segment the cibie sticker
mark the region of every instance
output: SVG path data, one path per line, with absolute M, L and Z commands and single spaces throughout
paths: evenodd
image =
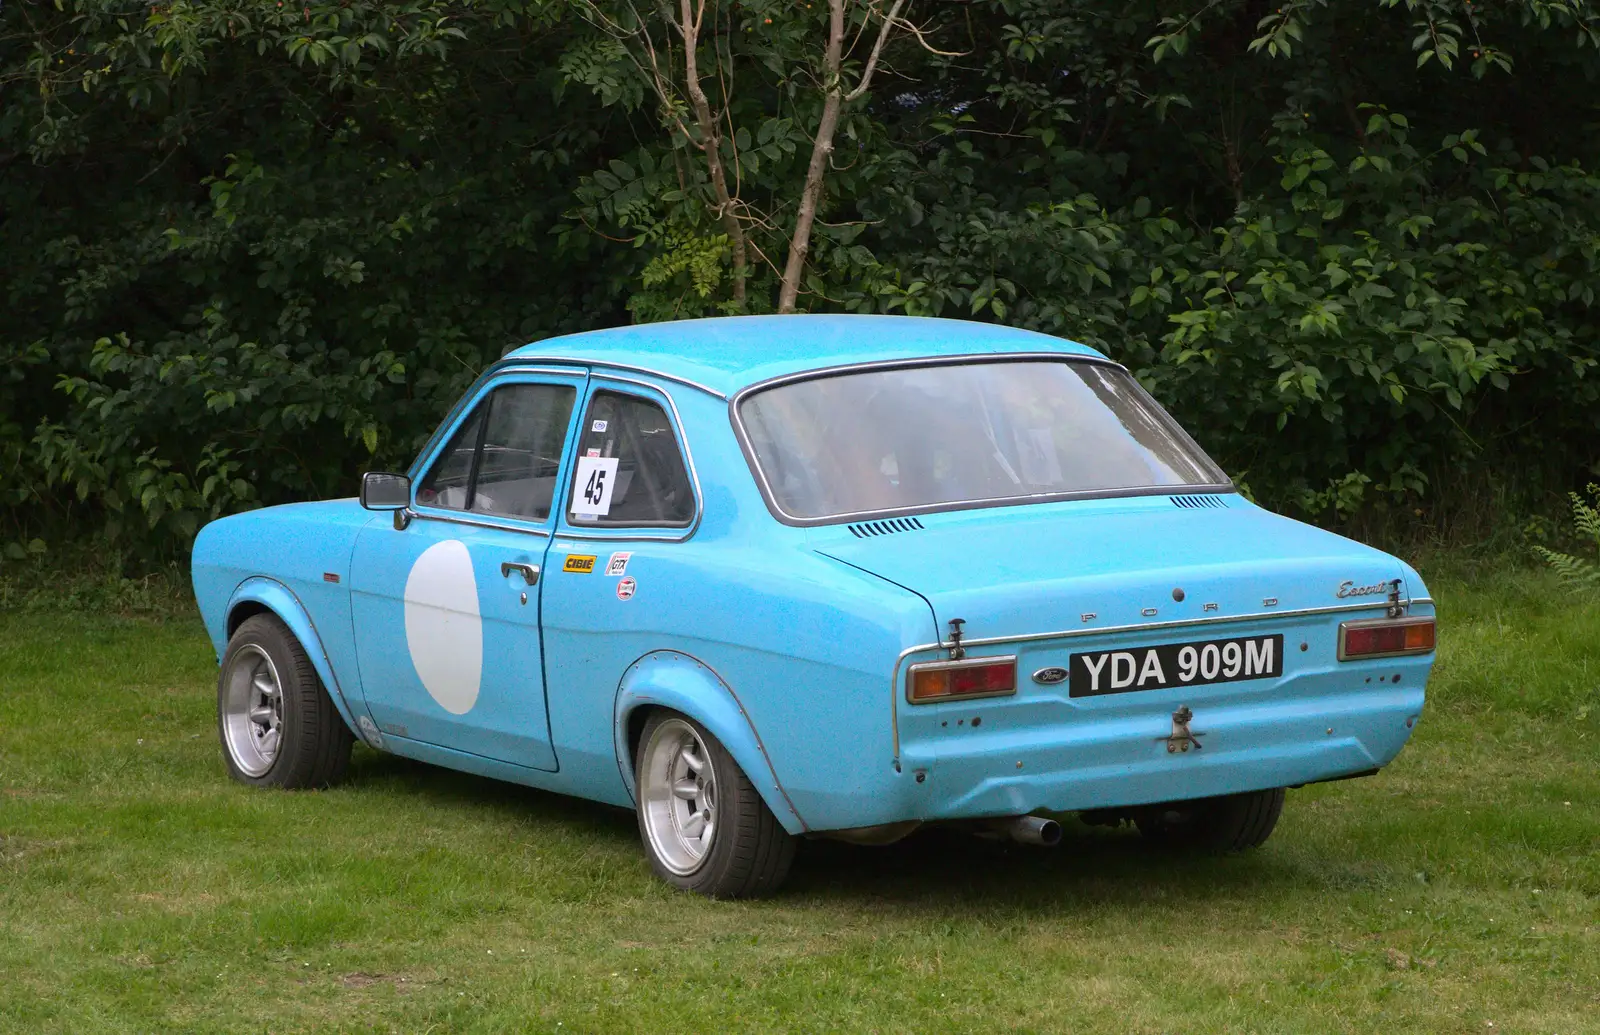
M 570 554 L 566 557 L 563 567 L 563 572 L 588 574 L 594 571 L 597 558 L 595 555 L 574 555 Z
M 616 457 L 595 457 L 586 456 L 578 458 L 575 482 L 575 491 L 570 512 L 576 515 L 603 516 L 609 514 L 619 461 Z
M 616 594 L 619 600 L 626 601 L 632 598 L 636 590 L 636 581 L 631 575 L 620 580 L 617 585 Z
M 597 419 L 592 422 L 592 432 L 599 433 L 603 433 L 607 431 L 609 421 Z
M 625 575 L 631 552 L 616 552 L 611 555 L 606 566 L 605 575 L 615 577 Z

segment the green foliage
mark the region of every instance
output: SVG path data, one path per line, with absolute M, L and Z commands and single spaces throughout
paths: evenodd
M 6 472 L 0 542 L 90 532 L 146 558 L 183 552 L 197 525 L 219 513 L 292 499 L 350 493 L 363 466 L 401 466 L 482 365 L 529 339 L 615 320 L 625 312 L 609 259 L 578 238 L 554 247 L 551 234 L 577 182 L 573 156 L 597 145 L 593 108 L 578 98 L 550 107 L 563 40 L 548 34 L 559 12 L 524 2 L 209 2 L 154 5 L 131 17 L 125 4 L 80 0 L 59 6 L 6 4 L 0 83 L 7 97 L 0 123 L 0 208 L 7 212 L 5 306 L 0 319 L 0 460 Z M 459 47 L 470 33 L 500 41 L 496 49 Z
M 1542 546 L 1535 546 L 1534 550 L 1568 587 L 1582 591 L 1600 591 L 1600 564 L 1590 559 L 1558 552 Z M 1573 535 L 1600 558 L 1600 486 L 1592 483 L 1587 488 L 1589 500 L 1575 492 L 1570 494 Z
M 724 234 L 701 236 L 670 228 L 642 235 L 641 240 L 657 244 L 657 250 L 641 272 L 641 289 L 630 299 L 629 308 L 641 322 L 675 319 L 689 305 L 709 299 L 720 285 L 730 253 L 728 236 Z M 731 313 L 731 303 L 724 303 L 724 307 Z
M 826 6 L 708 0 L 699 61 L 721 117 L 721 156 L 749 243 L 747 303 L 734 304 L 734 254 L 695 134 L 679 101 L 662 102 L 624 39 L 632 8 L 545 0 L 186 0 L 133 9 L 105 0 L 0 7 L 0 264 L 0 551 L 88 532 L 140 563 L 181 554 L 201 521 L 244 507 L 351 492 L 363 467 L 400 467 L 482 365 L 529 339 L 612 324 L 771 307 L 819 115 Z M 1593 318 L 1600 251 L 1600 13 L 1584 0 L 1396 0 L 1108 4 L 1015 0 L 939 6 L 913 1 L 905 10 L 920 31 L 891 37 L 871 91 L 845 109 L 828 170 L 801 303 L 812 310 L 909 313 L 1007 322 L 1084 340 L 1128 364 L 1261 502 L 1325 520 L 1429 511 L 1441 489 L 1507 471 L 1552 499 L 1600 474 L 1600 324 Z M 844 66 L 855 77 L 869 47 L 862 41 Z

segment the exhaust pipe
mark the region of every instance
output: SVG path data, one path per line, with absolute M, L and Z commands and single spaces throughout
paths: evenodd
M 995 821 L 995 829 L 1019 843 L 1047 846 L 1056 846 L 1062 840 L 1062 829 L 1057 821 L 1047 818 L 1025 815 Z

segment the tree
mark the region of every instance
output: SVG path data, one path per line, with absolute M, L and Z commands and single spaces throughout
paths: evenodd
M 733 100 L 742 88 L 756 85 L 739 80 L 740 58 L 781 73 L 796 63 L 807 67 L 810 84 L 821 102 L 810 138 L 810 156 L 803 178 L 775 208 L 795 210 L 782 271 L 774 265 L 778 283 L 777 312 L 794 312 L 803 286 L 812 237 L 843 112 L 868 92 L 882 64 L 886 45 L 897 35 L 909 38 L 931 53 L 942 53 L 930 45 L 927 32 L 904 17 L 907 0 L 826 0 L 826 21 L 795 14 L 794 5 L 761 0 L 743 4 L 726 0 L 679 0 L 676 8 L 664 0 L 643 9 L 631 1 L 577 0 L 583 18 L 603 33 L 614 55 L 622 55 L 657 102 L 659 118 L 674 145 L 686 145 L 701 155 L 710 193 L 709 212 L 722 229 L 731 253 L 733 311 L 748 308 L 750 235 L 774 230 L 776 217 L 743 199 L 737 178 L 730 184 L 729 165 L 739 166 L 740 152 Z M 569 74 L 620 99 L 626 95 L 589 60 L 568 62 Z M 787 24 L 752 47 L 740 42 L 740 28 L 750 29 L 752 20 L 771 27 L 776 16 Z M 721 102 L 714 106 L 704 87 L 711 77 L 720 85 Z M 860 63 L 853 60 L 862 45 L 868 49 Z M 604 49 L 583 56 L 605 58 Z M 821 33 L 820 47 L 812 32 Z
M 93 529 L 107 552 L 181 553 L 198 521 L 245 506 L 350 492 L 362 467 L 404 464 L 467 382 L 508 347 L 570 331 L 685 316 L 798 308 L 1003 321 L 1080 340 L 1127 364 L 1262 501 L 1307 515 L 1354 514 L 1386 501 L 1406 517 L 1453 492 L 1470 518 L 1509 486 L 1528 510 L 1595 479 L 1600 386 L 1600 7 L 1591 0 L 1290 0 L 1278 7 L 1240 0 L 986 0 L 941 4 L 884 0 L 443 0 L 61 0 L 0 6 L 0 558 Z

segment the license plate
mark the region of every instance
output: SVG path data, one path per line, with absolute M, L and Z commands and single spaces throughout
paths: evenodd
M 1070 658 L 1069 696 L 1080 697 L 1191 686 L 1274 677 L 1283 674 L 1283 635 L 1186 642 L 1099 652 L 1074 653 Z

